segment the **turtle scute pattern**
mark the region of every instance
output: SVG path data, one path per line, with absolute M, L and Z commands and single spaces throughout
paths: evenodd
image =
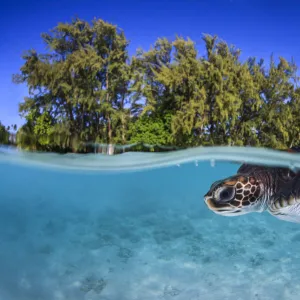
M 238 207 L 247 206 L 256 201 L 260 194 L 260 187 L 255 178 L 253 177 L 248 177 L 250 178 L 244 177 L 240 177 L 236 184 L 235 183 L 236 191 L 236 197 L 235 195 L 236 200 L 232 200 L 239 205 L 235 205 Z

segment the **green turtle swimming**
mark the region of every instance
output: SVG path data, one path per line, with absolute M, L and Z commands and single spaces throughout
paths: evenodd
M 243 164 L 238 170 L 236 174 L 227 178 L 214 182 L 211 186 L 209 190 L 204 196 L 205 202 L 209 209 L 216 213 L 225 216 L 234 216 L 241 215 L 252 212 L 260 212 L 267 211 L 274 216 L 280 219 L 287 221 L 300 223 L 300 170 L 294 171 L 288 168 L 276 167 L 271 167 L 255 165 Z M 300 148 L 295 148 L 293 152 L 300 152 Z

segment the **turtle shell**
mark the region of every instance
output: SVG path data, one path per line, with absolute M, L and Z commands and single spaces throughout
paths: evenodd
M 295 174 L 300 174 L 300 170 L 294 170 L 292 171 L 288 168 L 280 167 L 276 167 L 270 166 L 258 165 L 245 163 L 241 165 L 237 172 L 239 174 L 248 174 L 254 172 L 252 171 L 258 172 L 261 170 L 265 170 L 269 169 L 274 171 L 275 169 L 279 172 L 281 173 L 292 172 Z M 295 146 L 282 151 L 291 153 L 300 154 L 300 146 Z

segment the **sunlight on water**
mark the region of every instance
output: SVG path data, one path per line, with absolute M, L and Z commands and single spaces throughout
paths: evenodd
M 298 300 L 300 293 L 300 251 L 300 225 L 281 221 L 266 213 L 255 213 L 231 218 L 216 215 L 205 206 L 203 196 L 214 181 L 235 174 L 242 161 L 274 165 L 300 167 L 300 155 L 268 150 L 243 148 L 199 148 L 160 154 L 142 153 L 127 153 L 115 156 L 91 155 L 84 156 L 28 153 L 18 152 L 8 148 L 0 148 L 0 300 L 47 300 L 84 299 L 127 300 L 178 299 L 182 300 L 249 299 L 270 300 L 283 299 Z

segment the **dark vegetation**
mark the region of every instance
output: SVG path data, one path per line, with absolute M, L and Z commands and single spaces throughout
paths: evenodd
M 281 57 L 276 60 L 272 56 L 267 66 L 262 59 L 250 58 L 246 61 L 240 60 L 240 50 L 213 36 L 203 35 L 202 42 L 206 50 L 204 54 L 200 55 L 193 40 L 178 37 L 172 41 L 160 37 L 148 51 L 138 50 L 134 56 L 129 57 L 128 52 L 129 41 L 118 27 L 100 20 L 94 20 L 90 23 L 77 18 L 70 23 L 61 23 L 48 33 L 42 34 L 42 38 L 47 47 L 47 53 L 38 53 L 34 50 L 28 51 L 23 57 L 25 62 L 19 73 L 13 76 L 14 83 L 27 83 L 30 96 L 19 105 L 19 111 L 26 121 L 24 125 L 17 130 L 16 145 L 24 149 L 63 152 L 89 152 L 95 150 L 90 144 L 110 144 L 124 145 L 136 143 L 134 150 L 147 150 L 141 144 L 160 145 L 149 149 L 153 151 L 162 151 L 168 146 L 183 148 L 197 146 L 213 146 L 222 145 L 268 147 L 278 149 L 284 149 L 300 143 L 300 91 L 296 64 Z M 7 128 L 0 126 L 0 143 L 8 143 Z

